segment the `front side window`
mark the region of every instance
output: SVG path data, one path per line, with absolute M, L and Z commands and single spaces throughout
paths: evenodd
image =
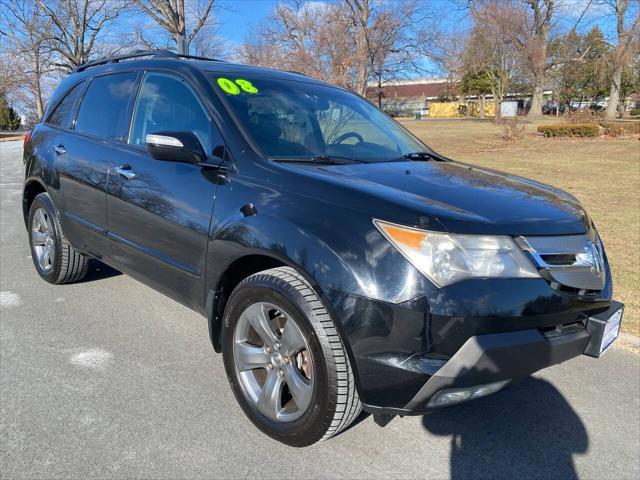
M 266 156 L 275 159 L 311 159 L 319 156 L 340 157 L 363 161 L 384 161 L 397 159 L 408 153 L 423 151 L 427 148 L 387 116 L 361 97 L 337 88 L 313 83 L 295 81 L 253 78 L 218 77 L 214 75 L 212 79 L 213 87 L 226 99 L 247 133 Z
M 175 131 L 194 133 L 201 143 L 205 151 L 209 154 L 222 142 L 212 142 L 211 135 L 212 128 L 211 121 L 209 117 L 193 91 L 182 79 L 171 75 L 156 73 L 147 73 L 144 78 L 135 107 L 129 143 L 135 145 L 145 145 L 146 134 Z
M 75 123 L 75 130 L 108 140 L 125 141 L 128 123 L 129 106 L 132 98 L 135 93 L 137 73 L 132 72 L 117 74 L 113 74 L 96 77 L 92 80 L 82 100 Z
M 82 90 L 82 86 L 85 82 L 80 82 L 71 88 L 57 105 L 51 114 L 50 114 L 46 123 L 57 127 L 64 128 L 68 127 L 73 113 L 75 104 Z

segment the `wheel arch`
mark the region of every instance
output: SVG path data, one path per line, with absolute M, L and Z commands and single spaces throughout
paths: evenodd
M 315 288 L 317 283 L 302 269 L 288 259 L 284 259 L 267 251 L 257 253 L 253 252 L 239 257 L 228 264 L 215 283 L 208 288 L 206 299 L 206 307 L 209 335 L 214 349 L 218 354 L 222 351 L 220 331 L 222 319 L 228 299 L 231 293 L 242 280 L 253 274 L 273 268 L 287 266 L 293 268 L 307 279 Z
M 28 221 L 30 209 L 35 197 L 41 193 L 46 193 L 48 192 L 44 184 L 38 179 L 33 178 L 26 181 L 23 190 L 22 206 L 23 210 L 23 219 L 25 223 L 25 227 L 29 226 L 28 225 Z

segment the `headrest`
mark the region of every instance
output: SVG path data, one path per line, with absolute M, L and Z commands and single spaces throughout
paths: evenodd
M 281 136 L 281 129 L 280 124 L 275 114 L 269 113 L 252 113 L 249 120 L 252 125 L 252 128 L 256 128 L 255 134 L 265 138 L 275 139 Z

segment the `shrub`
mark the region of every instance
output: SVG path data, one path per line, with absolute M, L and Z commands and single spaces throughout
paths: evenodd
M 633 116 L 640 116 L 640 108 L 635 108 L 630 111 L 630 115 Z
M 521 119 L 517 118 L 505 118 L 501 119 L 498 123 L 502 126 L 504 131 L 503 138 L 506 140 L 520 140 L 524 135 L 525 131 L 525 127 L 524 123 Z
M 599 126 L 594 123 L 584 123 L 580 124 L 561 124 L 539 125 L 537 131 L 547 137 L 596 137 L 599 133 Z

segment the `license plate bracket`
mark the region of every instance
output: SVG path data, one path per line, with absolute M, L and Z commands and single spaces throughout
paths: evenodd
M 619 335 L 624 309 L 624 304 L 614 301 L 608 310 L 600 314 L 588 318 L 586 327 L 591 339 L 584 353 L 589 356 L 597 358 L 603 355 L 617 339 Z

